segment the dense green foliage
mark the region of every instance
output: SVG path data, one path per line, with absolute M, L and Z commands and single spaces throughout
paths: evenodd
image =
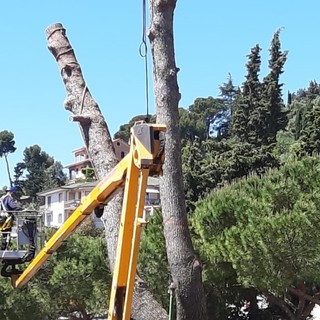
M 170 272 L 166 254 L 165 241 L 163 233 L 161 213 L 155 209 L 155 213 L 150 218 L 148 225 L 144 230 L 140 248 L 138 268 L 138 272 L 144 281 L 145 280 L 150 290 L 162 305 L 167 308 L 169 300 L 168 290 L 170 283 Z
M 21 289 L 13 289 L 10 284 L 10 280 L 5 278 L 0 278 L 0 307 L 1 319 L 6 320 L 31 320 L 56 319 L 60 316 L 65 316 L 78 315 L 77 319 L 91 320 L 94 315 L 105 314 L 111 278 L 110 272 L 106 260 L 106 248 L 101 234 L 90 226 L 84 229 L 81 229 L 71 236 L 45 264 L 45 268 L 41 269 L 35 278 L 31 280 L 25 288 Z
M 126 142 L 129 142 L 130 140 L 130 129 L 135 123 L 136 122 L 140 121 L 144 121 L 152 123 L 155 123 L 156 117 L 153 115 L 140 115 L 133 117 L 129 122 L 129 123 L 121 125 L 119 129 L 114 135 L 114 139 L 120 138 Z
M 220 273 L 218 277 L 221 285 L 221 276 L 225 277 L 223 285 L 235 286 L 239 283 L 245 287 L 253 287 L 265 294 L 283 295 L 291 284 L 295 286 L 302 281 L 311 285 L 318 284 L 320 280 L 317 268 L 320 258 L 320 237 L 317 236 L 320 225 L 320 203 L 318 195 L 320 191 L 320 157 L 307 157 L 302 160 L 286 164 L 278 170 L 269 172 L 261 178 L 255 175 L 212 193 L 204 200 L 199 203 L 191 219 L 196 245 L 206 265 L 206 281 L 217 284 L 217 273 L 211 271 L 219 269 L 223 266 L 224 275 Z
M 256 45 L 248 56 L 247 71 L 246 79 L 240 90 L 233 85 L 231 77 L 220 88 L 222 99 L 209 98 L 205 99 L 197 99 L 193 105 L 189 107 L 188 111 L 180 111 L 181 118 L 180 122 L 183 141 L 186 141 L 182 153 L 185 189 L 188 211 L 192 212 L 197 201 L 206 196 L 210 190 L 219 187 L 236 179 L 246 176 L 250 173 L 255 172 L 262 176 L 268 168 L 279 167 L 281 158 L 274 153 L 278 132 L 285 129 L 288 122 L 287 111 L 283 103 L 281 89 L 282 85 L 279 81 L 286 58 L 287 52 L 280 52 L 279 31 L 277 31 L 272 39 L 269 64 L 270 72 L 261 83 L 259 73 L 261 64 L 260 47 Z M 219 123 L 221 127 L 215 127 L 214 123 Z M 209 126 L 215 134 L 210 133 Z M 205 119 L 211 119 L 208 124 Z
M 15 183 L 23 193 L 30 196 L 34 202 L 37 202 L 37 193 L 41 191 L 51 189 L 64 184 L 66 180 L 66 176 L 63 171 L 63 167 L 61 163 L 54 160 L 54 158 L 43 151 L 41 149 L 38 145 L 34 145 L 25 149 L 23 154 L 24 156 L 23 162 L 18 163 L 15 167 L 15 177 L 16 181 Z

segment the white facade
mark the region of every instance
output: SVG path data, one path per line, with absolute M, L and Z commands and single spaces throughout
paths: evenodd
M 92 168 L 93 166 L 86 147 L 82 147 L 72 151 L 74 158 L 74 162 L 64 167 L 69 170 L 69 179 L 74 181 L 78 179 L 85 178 L 85 176 L 81 170 L 88 168 Z M 113 140 L 113 145 L 115 154 L 119 161 L 127 155 L 129 151 L 130 147 L 128 143 L 119 138 Z
M 79 204 L 84 197 L 91 191 L 96 184 L 95 182 L 84 182 L 82 183 L 75 183 L 39 193 L 38 195 L 44 197 L 45 203 L 41 208 L 44 212 L 44 222 L 45 226 L 50 227 L 60 227 L 62 224 L 70 215 Z
M 60 227 L 77 207 L 86 195 L 87 196 L 97 183 L 96 181 L 86 182 L 75 182 L 83 180 L 84 177 L 81 170 L 85 168 L 92 168 L 91 160 L 88 156 L 86 148 L 82 147 L 73 151 L 74 157 L 74 163 L 65 167 L 69 169 L 69 182 L 67 185 L 38 193 L 39 196 L 44 197 L 44 204 L 40 209 L 44 211 L 44 225 L 47 227 Z M 146 193 L 145 206 L 145 215 L 152 215 L 154 208 L 160 206 L 159 179 L 154 177 L 149 177 Z M 129 152 L 129 145 L 119 138 L 113 141 L 116 154 L 120 160 Z M 102 221 L 93 214 L 91 216 L 94 221 L 94 224 L 98 227 L 102 227 Z
M 61 226 L 72 213 L 80 203 L 90 192 L 98 182 L 83 182 L 81 183 L 75 183 L 39 193 L 38 195 L 44 197 L 45 203 L 41 208 L 44 212 L 44 225 L 47 227 L 53 227 L 57 228 Z M 159 191 L 158 178 L 149 177 L 146 193 L 145 206 L 145 215 L 152 215 L 155 208 L 160 206 L 160 196 Z M 96 218 L 96 217 L 93 213 L 91 217 L 94 223 L 98 228 L 103 226 L 101 219 Z

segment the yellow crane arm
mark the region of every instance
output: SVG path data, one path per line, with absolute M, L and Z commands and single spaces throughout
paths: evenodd
M 143 216 L 146 189 L 148 176 L 161 174 L 164 157 L 164 139 L 165 125 L 151 124 L 140 122 L 131 127 L 130 149 L 129 154 L 109 173 L 107 177 L 94 188 L 65 222 L 56 232 L 39 252 L 20 276 L 11 280 L 16 288 L 20 288 L 30 280 L 67 237 L 71 235 L 78 226 L 101 204 L 106 204 L 118 187 L 124 183 L 124 197 L 122 209 L 116 259 L 114 269 L 108 314 L 108 320 L 128 320 L 130 316 L 140 239 L 141 228 L 146 222 Z

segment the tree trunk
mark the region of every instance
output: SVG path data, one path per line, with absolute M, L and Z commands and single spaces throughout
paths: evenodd
M 200 263 L 194 251 L 188 226 L 182 177 L 181 149 L 179 133 L 179 119 L 178 106 L 180 95 L 177 80 L 178 69 L 175 63 L 173 32 L 173 18 L 176 0 L 150 0 L 151 23 L 148 36 L 151 44 L 153 63 L 154 87 L 156 103 L 157 122 L 167 125 L 164 172 L 160 182 L 161 204 L 168 259 L 170 266 L 173 283 L 176 289 L 177 320 L 192 319 L 196 320 L 207 319 L 205 295 L 201 277 L 202 272 Z
M 79 123 L 81 133 L 91 159 L 98 179 L 100 180 L 108 174 L 117 163 L 117 159 L 114 150 L 111 137 L 107 125 L 98 105 L 93 99 L 83 78 L 82 72 L 62 24 L 58 23 L 52 25 L 47 28 L 46 33 L 49 49 L 57 61 L 66 90 L 67 96 L 64 107 L 72 113 L 71 120 Z M 103 217 L 105 224 L 105 230 L 109 261 L 111 270 L 113 270 L 115 261 L 120 217 L 123 197 L 123 193 L 119 191 L 109 203 L 105 209 Z M 139 288 L 135 290 L 134 299 L 132 307 L 132 315 L 134 319 L 141 320 L 161 320 L 167 319 L 167 313 L 152 296 L 148 291 L 142 280 L 137 278 L 139 284 Z
M 6 154 L 4 154 L 6 164 L 6 168 L 7 170 L 8 176 L 10 183 L 10 187 L 14 186 L 13 185 L 13 182 L 11 177 L 9 165 L 8 158 L 7 159 L 8 155 Z

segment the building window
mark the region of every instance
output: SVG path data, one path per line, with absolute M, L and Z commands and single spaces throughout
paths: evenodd
M 120 142 L 117 142 L 117 146 L 120 146 Z
M 121 159 L 123 159 L 125 155 L 125 152 L 123 151 L 121 151 Z
M 82 154 L 78 155 L 75 157 L 75 162 L 80 162 L 84 160 L 84 155 Z
M 47 199 L 47 207 L 51 207 L 51 196 L 48 196 Z
M 47 219 L 46 223 L 48 227 L 50 227 L 52 223 L 52 215 L 51 214 L 47 214 L 47 218 L 46 221 Z
M 62 213 L 59 213 L 58 218 L 58 224 L 62 224 Z
M 75 193 L 74 192 L 70 192 L 69 195 L 69 200 L 75 200 Z
M 63 194 L 61 193 L 59 193 L 58 198 L 59 198 L 59 202 L 62 202 L 63 200 Z
M 74 179 L 76 176 L 76 174 L 73 168 L 71 171 L 70 169 L 70 179 Z

